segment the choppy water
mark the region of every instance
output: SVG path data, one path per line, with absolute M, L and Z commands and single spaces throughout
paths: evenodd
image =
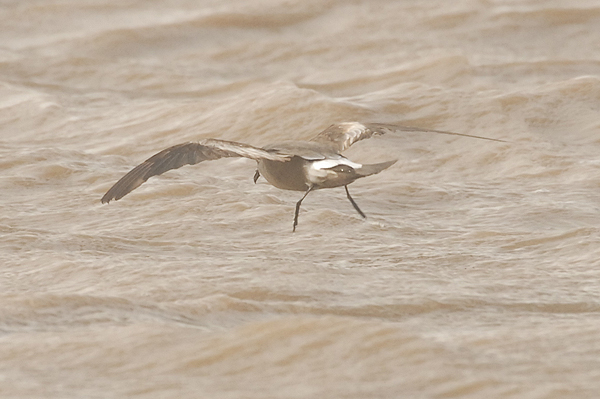
M 1 1 L 0 7 L 0 396 L 7 398 L 175 398 L 596 398 L 600 392 L 600 119 L 600 4 L 596 1 L 276 1 L 162 1 Z M 388 122 L 488 136 L 508 140 L 509 144 L 412 132 L 359 143 L 347 153 L 354 161 L 400 159 L 391 169 L 353 184 L 350 192 L 369 218 L 361 220 L 339 188 L 312 193 L 304 202 L 297 233 L 291 234 L 293 208 L 301 193 L 278 190 L 263 182 L 253 185 L 254 162 L 243 159 L 226 159 L 183 168 L 153 179 L 121 201 L 101 206 L 100 197 L 125 172 L 157 151 L 177 143 L 211 136 L 260 146 L 284 139 L 307 139 L 334 122 L 350 120 Z

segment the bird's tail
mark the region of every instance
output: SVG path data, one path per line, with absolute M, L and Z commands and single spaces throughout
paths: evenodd
M 362 167 L 355 170 L 357 174 L 363 177 L 369 176 L 380 172 L 386 169 L 391 166 L 397 162 L 397 160 L 393 160 L 385 162 L 374 164 L 362 165 Z

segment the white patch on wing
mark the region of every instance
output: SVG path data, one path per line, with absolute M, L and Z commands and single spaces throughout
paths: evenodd
M 341 158 L 339 159 L 329 159 L 318 161 L 312 162 L 310 166 L 311 169 L 319 170 L 328 169 L 340 165 L 346 165 L 351 167 L 355 169 L 361 168 L 363 166 L 361 164 L 355 163 L 345 158 Z
M 347 122 L 339 125 L 344 128 L 346 138 L 345 142 L 346 142 L 345 146 L 348 147 L 360 138 L 360 136 L 364 134 L 367 128 L 362 124 L 357 122 Z
M 334 178 L 338 175 L 336 172 L 329 170 L 329 169 L 339 165 L 346 165 L 356 169 L 362 168 L 362 165 L 348 160 L 348 159 L 341 157 L 338 159 L 326 159 L 324 160 L 311 162 L 306 168 L 306 174 L 309 181 L 314 184 L 321 184 L 329 178 Z

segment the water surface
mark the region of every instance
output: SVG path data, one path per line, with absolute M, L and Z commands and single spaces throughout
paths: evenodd
M 104 398 L 109 397 L 178 398 L 592 398 L 600 392 L 600 247 L 599 243 L 600 133 L 600 7 L 596 1 L 277 1 L 118 1 L 5 1 L 0 11 L 0 302 L 0 395 L 7 398 Z M 340 188 L 311 193 L 304 202 L 297 231 L 291 232 L 294 205 L 302 193 L 277 190 L 262 180 L 253 185 L 254 161 L 229 158 L 176 170 L 152 180 L 122 200 L 102 206 L 99 199 L 110 186 L 132 167 L 167 146 L 208 137 L 236 140 L 259 146 L 286 139 L 309 139 L 332 123 L 352 120 L 397 123 L 504 139 L 501 143 L 422 133 L 405 133 L 356 144 L 348 153 L 353 160 L 370 163 L 399 158 L 389 170 L 350 185 L 353 197 L 369 217 L 362 221 Z

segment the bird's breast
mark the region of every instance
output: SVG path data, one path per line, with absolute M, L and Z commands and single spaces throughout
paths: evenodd
M 289 161 L 285 162 L 266 160 L 260 160 L 258 163 L 258 169 L 260 173 L 269 183 L 278 188 L 287 190 L 306 191 L 311 184 L 307 178 L 305 166 L 307 161 L 298 156 L 294 156 Z

